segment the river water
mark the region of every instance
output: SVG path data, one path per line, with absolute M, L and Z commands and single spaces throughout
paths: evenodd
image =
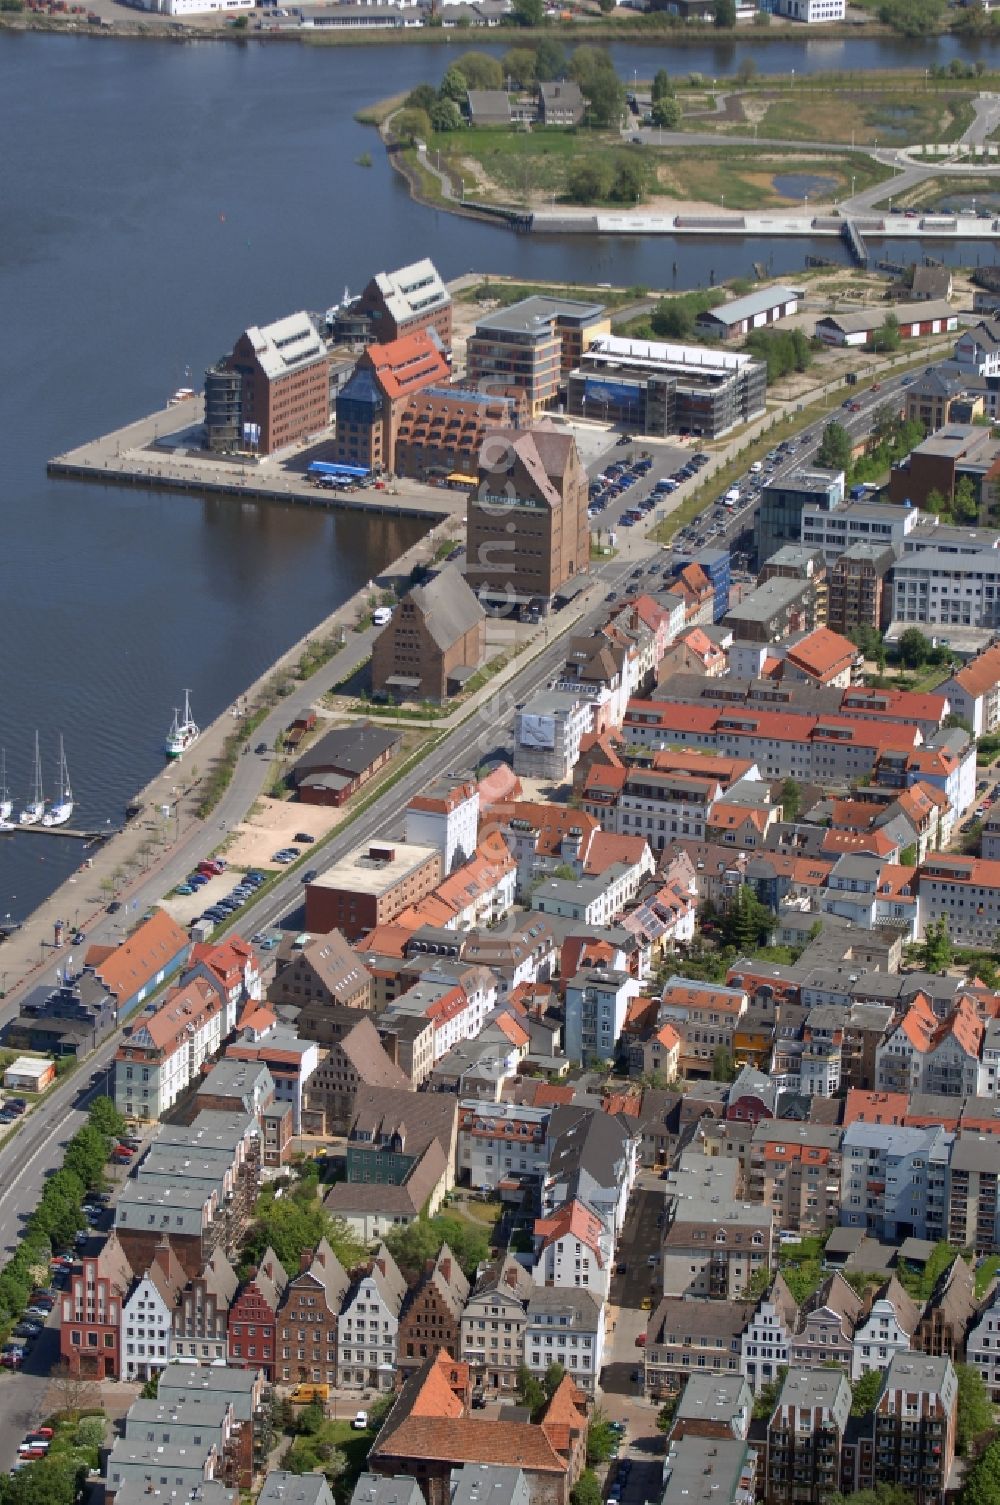
M 700 244 L 658 240 L 525 237 L 416 206 L 354 111 L 376 98 L 440 76 L 453 52 L 479 43 L 470 35 L 452 46 L 315 48 L 284 44 L 165 43 L 3 33 L 0 37 L 0 122 L 8 147 L 0 164 L 0 429 L 5 457 L 0 485 L 0 737 L 14 798 L 27 797 L 34 730 L 41 730 L 45 777 L 51 793 L 58 734 L 63 732 L 81 826 L 118 819 L 125 801 L 160 767 L 162 739 L 183 686 L 191 687 L 195 715 L 206 723 L 281 652 L 413 541 L 420 525 L 48 481 L 46 458 L 160 406 L 176 385 L 199 384 L 205 365 L 229 348 L 240 329 L 303 306 L 321 310 L 376 271 L 428 254 L 447 278 L 471 269 L 678 287 L 748 272 L 755 260 L 779 274 L 801 267 L 807 242 Z M 788 42 L 612 48 L 618 71 L 730 73 L 749 49 L 763 73 L 928 65 L 971 53 L 956 42 L 824 41 L 821 37 Z M 71 841 L 20 835 L 0 839 L 0 916 L 22 917 L 78 864 L 81 853 Z M 364 151 L 372 152 L 372 168 L 355 165 Z

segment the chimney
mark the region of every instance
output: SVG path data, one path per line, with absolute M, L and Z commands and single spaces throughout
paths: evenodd
M 306 1272 L 309 1268 L 313 1259 L 313 1250 L 307 1247 L 300 1252 L 300 1273 Z
M 450 1283 L 452 1279 L 452 1261 L 448 1256 L 441 1260 L 440 1267 L 442 1275 L 446 1282 Z
M 373 1267 L 378 1269 L 383 1276 L 385 1276 L 387 1272 L 385 1259 L 380 1256 L 373 1259 Z

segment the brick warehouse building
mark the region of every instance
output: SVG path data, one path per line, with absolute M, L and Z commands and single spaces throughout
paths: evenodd
M 402 744 L 402 736 L 396 729 L 377 726 L 369 721 L 333 729 L 299 758 L 291 775 L 299 801 L 304 804 L 340 806 L 388 763 Z
M 401 698 L 442 700 L 459 689 L 483 661 L 485 649 L 485 612 L 456 566 L 450 566 L 407 593 L 372 647 L 372 688 L 377 692 L 389 692 Z
M 373 842 L 349 852 L 306 886 L 306 927 L 310 931 L 324 934 L 338 927 L 348 939 L 353 941 L 380 925 L 390 924 L 403 910 L 417 903 L 436 887 L 441 878 L 441 857 L 437 849 L 398 842 Z
M 373 343 L 361 354 L 354 372 L 337 397 L 335 456 L 336 462 L 364 466 L 374 471 L 392 470 L 397 432 L 407 403 L 414 394 L 429 386 L 441 386 L 449 381 L 450 371 L 448 361 L 436 337 L 426 330 L 420 329 L 385 344 Z
M 565 582 L 588 569 L 590 538 L 587 510 L 587 478 L 573 436 L 540 425 L 526 430 L 498 430 L 487 438 L 479 455 L 478 483 L 468 500 L 466 580 L 479 597 L 520 604 L 538 600 L 547 603 Z
M 359 297 L 351 304 L 350 313 L 366 318 L 372 340 L 385 343 L 422 330 L 435 330 L 444 349 L 450 349 L 452 336 L 452 300 L 432 261 L 426 258 L 392 272 L 376 274 L 367 285 Z
M 480 450 L 487 433 L 495 428 L 519 428 L 527 421 L 527 407 L 524 392 L 486 393 L 466 388 L 432 386 L 411 397 L 404 408 L 396 434 L 393 468 L 398 476 L 424 481 L 460 475 L 474 479 Z
M 330 421 L 329 354 L 308 313 L 301 311 L 268 325 L 248 328 L 237 340 L 231 353 L 205 373 L 205 423 L 207 448 L 217 452 L 252 450 L 265 456 L 326 429 Z M 247 436 L 244 425 L 252 425 L 259 429 L 257 440 Z

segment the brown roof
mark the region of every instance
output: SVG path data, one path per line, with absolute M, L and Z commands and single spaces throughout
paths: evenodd
M 328 1313 L 338 1314 L 350 1287 L 350 1278 L 327 1240 L 323 1237 L 318 1244 L 307 1268 L 291 1279 L 285 1292 L 284 1307 L 288 1304 L 293 1292 L 318 1285 L 322 1289 Z
M 152 1014 L 140 1015 L 124 1038 L 123 1045 L 119 1047 L 118 1058 L 126 1057 L 130 1047 L 145 1048 L 168 1054 L 185 1045 L 192 1031 L 198 1031 L 222 1009 L 222 999 L 204 977 L 195 977 L 188 983 L 169 993 Z
M 366 980 L 366 970 L 361 960 L 338 928 L 326 934 L 315 937 L 302 949 L 302 957 L 309 963 L 318 979 L 337 1001 L 352 997 Z
M 458 1102 L 451 1094 L 421 1093 L 400 1088 L 363 1085 L 357 1091 L 351 1131 L 352 1136 L 360 1133 L 373 1142 L 379 1137 L 399 1132 L 404 1136 L 405 1152 L 410 1155 L 419 1153 L 433 1141 L 438 1141 L 446 1152 L 450 1152 L 457 1120 Z
M 429 1287 L 433 1286 L 440 1301 L 456 1321 L 460 1318 L 470 1293 L 470 1284 L 449 1246 L 445 1243 L 441 1248 L 436 1259 L 430 1263 L 419 1281 L 410 1291 L 407 1306 L 411 1307 L 422 1297 Z
M 372 1019 L 365 1014 L 340 1040 L 332 1049 L 339 1048 L 362 1082 L 368 1086 L 409 1090 L 409 1081 L 405 1073 L 391 1059 L 385 1049 Z
M 698 1339 L 735 1337 L 743 1332 L 755 1310 L 755 1303 L 723 1300 L 692 1301 L 682 1297 L 664 1297 L 649 1318 L 647 1331 L 649 1344 L 668 1342 L 670 1336 L 696 1335 Z
M 372 1182 L 339 1182 L 332 1187 L 323 1204 L 332 1216 L 347 1216 L 372 1212 L 384 1212 L 400 1218 L 411 1219 L 417 1217 L 441 1181 L 447 1169 L 448 1156 L 436 1137 L 423 1148 L 403 1183 L 398 1185 Z
M 204 1282 L 206 1291 L 214 1296 L 218 1306 L 228 1308 L 235 1297 L 239 1284 L 238 1276 L 223 1250 L 220 1246 L 214 1250 L 211 1257 L 202 1271 L 200 1277 Z
M 872 1304 L 877 1300 L 888 1300 L 894 1308 L 899 1325 L 906 1334 L 912 1338 L 917 1328 L 923 1307 L 911 1298 L 894 1274 L 878 1288 L 872 1299 Z
M 955 676 L 956 681 L 970 696 L 979 697 L 1000 683 L 1000 645 L 994 645 L 984 651 L 958 672 Z
M 142 988 L 150 985 L 158 973 L 171 964 L 180 953 L 187 954 L 190 945 L 188 936 L 165 910 L 158 910 L 109 954 L 98 955 L 105 948 L 93 948 L 85 955 L 84 964 L 92 967 L 108 989 L 121 1002 L 133 997 Z

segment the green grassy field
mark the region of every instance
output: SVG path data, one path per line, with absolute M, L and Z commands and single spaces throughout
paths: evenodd
M 898 146 L 955 141 L 972 121 L 974 113 L 970 94 L 964 91 L 941 92 L 914 84 L 883 91 L 797 90 L 771 101 L 756 127 L 758 139 L 767 137 L 816 142 L 849 142 Z M 754 100 L 755 111 L 764 101 Z

